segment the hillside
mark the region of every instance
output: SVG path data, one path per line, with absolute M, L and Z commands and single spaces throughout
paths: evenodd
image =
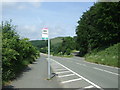
M 118 53 L 119 55 L 118 49 L 120 45 L 120 43 L 116 44 L 114 44 L 114 45 L 107 48 L 103 50 L 97 52 L 96 50 L 92 51 L 92 53 L 91 54 L 87 54 L 85 57 L 86 61 L 93 62 L 95 63 L 107 65 L 116 67 L 120 67 L 119 64 L 120 61 L 118 61 Z
M 62 41 L 63 37 L 57 37 L 52 39 L 51 40 L 51 45 L 56 45 L 54 44 L 62 43 L 63 39 Z
M 40 48 L 47 48 L 47 42 L 48 44 L 47 40 L 33 40 L 29 42 L 33 43 L 32 44 L 40 50 Z M 51 46 L 62 43 L 62 41 L 63 37 L 58 37 L 54 38 L 50 40 L 51 42 Z

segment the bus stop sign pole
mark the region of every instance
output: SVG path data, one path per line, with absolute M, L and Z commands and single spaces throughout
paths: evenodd
M 49 35 L 49 31 L 48 33 L 48 78 L 49 80 L 51 76 L 50 75 L 50 42 Z
M 48 79 L 52 78 L 51 77 L 51 76 L 50 72 L 51 74 L 50 68 L 50 42 L 49 35 L 48 28 L 43 28 L 42 31 L 42 39 L 46 40 L 47 38 L 48 40 L 48 61 L 47 59 L 48 63 Z

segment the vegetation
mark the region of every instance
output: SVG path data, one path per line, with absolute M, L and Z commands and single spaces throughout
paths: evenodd
M 54 38 L 50 40 L 51 42 L 51 54 L 58 56 L 63 56 L 66 55 L 64 56 L 71 55 L 72 50 L 76 49 L 76 47 L 75 38 L 69 37 L 56 37 L 58 38 Z M 47 53 L 47 48 L 48 50 L 47 45 L 47 41 L 39 40 L 35 40 L 30 42 L 34 43 L 32 44 L 35 46 L 41 51 L 39 52 L 46 53 Z
M 93 53 L 85 55 L 85 57 L 87 61 L 96 63 L 101 64 L 112 66 L 116 67 L 120 67 L 118 61 L 118 54 L 119 56 L 118 52 L 118 48 L 120 45 L 120 43 L 116 44 L 112 46 L 110 46 L 110 47 L 100 51 L 95 50 L 91 52 Z
M 95 3 L 88 11 L 84 12 L 82 16 L 78 22 L 78 25 L 76 29 L 77 39 L 77 46 L 80 52 L 79 53 L 80 56 L 85 56 L 87 61 L 104 64 L 108 65 L 115 66 L 119 67 L 118 62 L 118 46 L 120 41 L 119 36 L 120 32 L 119 28 L 120 29 L 119 17 L 120 11 L 118 9 L 120 6 L 120 2 L 107 2 L 109 3 L 97 2 L 99 3 Z
M 74 38 L 70 37 L 65 37 L 62 39 L 62 43 L 57 44 L 53 45 L 51 51 L 52 49 L 53 55 L 71 55 L 71 51 L 75 49 L 76 49 Z
M 32 44 L 34 46 L 41 52 L 43 53 L 47 53 L 47 45 L 48 43 L 46 39 L 46 41 L 44 40 L 34 40 L 30 41 Z
M 84 13 L 78 22 L 79 25 L 77 26 L 76 31 L 77 37 L 77 41 L 80 53 L 80 56 L 84 56 L 86 53 L 90 53 L 93 50 L 97 48 L 105 48 L 117 43 L 120 42 L 119 36 L 120 32 L 119 27 L 120 29 L 120 25 L 118 17 L 119 17 L 120 11 L 118 9 L 120 6 L 120 2 L 118 3 L 108 2 L 110 3 L 106 3 L 98 2 L 100 3 L 95 3 L 94 6 L 91 7 L 90 10 L 89 10 L 85 12 Z
M 87 61 L 104 64 L 108 65 L 115 66 L 119 67 L 117 63 L 120 62 L 117 57 L 118 53 L 117 48 L 119 45 L 120 41 L 119 37 L 120 31 L 119 15 L 120 13 L 119 9 L 120 5 L 120 2 L 109 2 L 107 3 L 103 2 L 100 2 L 96 3 L 87 11 L 83 13 L 78 22 L 78 26 L 76 28 L 76 34 L 78 35 L 72 38 L 73 37 L 56 38 L 58 39 L 51 40 L 51 52 L 53 55 L 62 56 L 67 56 L 72 54 L 70 53 L 74 50 L 79 50 L 79 56 L 85 56 Z M 47 41 L 40 41 L 38 42 L 42 42 L 38 44 L 45 47 L 36 46 L 41 49 L 39 50 L 42 52 L 47 53 Z M 109 52 L 112 51 L 114 52 Z M 45 43 L 42 43 L 43 42 Z
M 32 63 L 39 55 L 39 51 L 37 51 L 37 49 L 28 41 L 30 40 L 26 38 L 20 39 L 20 38 L 16 31 L 15 32 L 16 27 L 12 25 L 11 24 L 11 20 L 10 22 L 6 21 L 7 22 L 2 22 L 2 29 L 1 27 L 0 31 L 2 31 L 2 75 L 3 85 L 10 80 L 14 79 L 21 70 L 30 63 Z

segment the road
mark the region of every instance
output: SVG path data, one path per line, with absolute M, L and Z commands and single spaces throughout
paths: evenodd
M 47 80 L 47 62 L 46 58 L 48 57 L 42 56 L 36 60 L 37 61 L 33 63 L 35 64 L 30 64 L 24 71 L 20 76 L 13 81 L 11 83 L 8 87 L 7 85 L 6 88 L 61 88 L 60 84 L 59 83 L 56 78 L 56 77 L 51 80 Z
M 57 77 L 61 80 L 61 84 L 62 83 L 64 87 L 71 88 L 111 88 L 113 89 L 111 90 L 115 90 L 112 88 L 119 88 L 118 87 L 118 79 L 119 75 L 118 72 L 118 68 L 111 67 L 109 66 L 101 65 L 90 63 L 85 61 L 84 58 L 77 57 L 67 58 L 56 57 L 51 56 L 51 66 L 54 70 L 58 76 Z
M 92 88 L 91 90 L 93 90 L 93 88 L 99 88 L 98 90 L 102 90 L 105 88 L 113 88 L 110 90 L 119 90 L 117 89 L 112 89 L 114 88 L 118 88 L 118 76 L 119 76 L 118 72 L 118 68 L 111 67 L 103 65 L 101 65 L 90 63 L 85 61 L 84 58 L 76 57 L 75 56 L 71 58 L 66 58 L 53 56 L 52 55 L 50 60 L 51 68 L 52 72 L 50 73 L 56 73 L 57 75 L 49 81 L 45 79 L 47 79 L 47 55 L 43 54 L 41 54 L 41 56 L 38 60 L 37 58 L 37 63 L 29 65 L 29 68 L 23 72 L 23 74 L 18 78 L 11 83 L 11 86 L 17 88 L 77 88 L 81 90 L 84 90 L 80 88 Z

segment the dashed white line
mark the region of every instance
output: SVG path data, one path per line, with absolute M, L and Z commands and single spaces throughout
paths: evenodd
M 111 71 L 104 70 L 99 68 L 93 67 L 94 69 L 102 71 L 109 73 L 116 75 L 120 75 L 119 74 L 111 72 Z
M 89 80 L 85 78 L 77 73 L 68 68 L 60 63 L 52 59 L 51 60 L 53 61 L 65 68 L 73 73 L 84 80 L 91 84 L 97 88 L 101 88 L 99 89 L 103 90 L 101 87 L 95 84 Z
M 57 74 L 66 73 L 71 71 L 63 71 L 61 72 L 54 72 Z
M 58 76 L 59 78 L 71 76 L 76 75 L 74 74 L 70 74 L 66 75 Z
M 86 66 L 86 64 L 75 63 L 83 66 Z
M 83 88 L 91 88 L 95 87 L 91 85 L 89 86 Z
M 82 78 L 77 78 L 79 79 L 74 79 L 61 82 L 62 83 L 67 83 L 75 81 L 82 80 Z

